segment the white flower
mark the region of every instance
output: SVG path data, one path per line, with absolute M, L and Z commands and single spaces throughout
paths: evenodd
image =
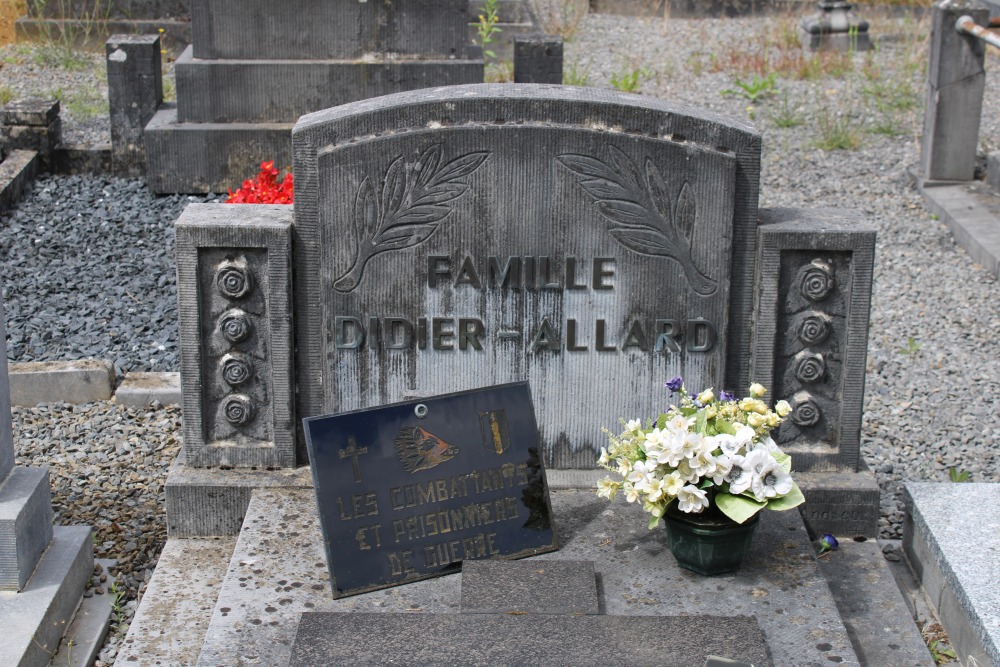
M 652 502 L 658 501 L 664 496 L 663 480 L 655 477 L 649 477 L 636 485 L 636 488 L 647 495 L 647 499 Z
M 597 493 L 598 497 L 603 497 L 608 499 L 609 501 L 614 499 L 615 494 L 620 486 L 620 484 L 614 481 L 609 477 L 606 478 L 598 482 L 598 491 Z
M 754 447 L 746 456 L 746 461 L 751 471 L 755 476 L 759 476 L 762 470 L 767 466 L 776 462 L 769 452 L 764 447 Z
M 623 457 L 618 459 L 617 458 L 618 468 L 617 472 L 621 477 L 626 478 L 631 473 L 632 467 L 630 463 L 626 458 Z
M 696 455 L 702 449 L 705 437 L 699 433 L 687 432 L 684 436 L 681 447 L 683 455 L 688 458 Z
M 682 511 L 688 513 L 699 513 L 705 509 L 709 504 L 706 492 L 693 485 L 688 484 L 681 489 L 677 495 L 678 503 L 678 508 Z
M 657 455 L 657 463 L 664 464 L 675 469 L 680 461 L 685 457 L 685 453 L 682 441 L 675 438 L 667 442 L 664 448 L 659 451 Z
M 735 436 L 727 434 L 717 434 L 712 438 L 717 448 L 721 450 L 722 454 L 727 456 L 735 454 L 740 448 L 742 444 L 738 442 Z
M 716 486 L 723 484 L 732 467 L 732 457 L 728 455 L 724 454 L 715 458 L 715 469 L 711 475 L 713 482 Z
M 690 425 L 694 418 L 687 418 L 680 414 L 679 413 L 666 422 L 665 428 L 670 432 L 676 434 L 682 434 L 687 432 Z
M 758 447 L 760 447 L 764 449 L 770 453 L 777 452 L 781 452 L 774 440 L 769 436 L 767 436 L 758 443 Z
M 653 516 L 657 518 L 662 517 L 665 511 L 665 506 L 661 503 L 655 503 L 646 501 L 644 504 L 644 510 L 649 513 Z
M 728 482 L 730 486 L 730 493 L 736 495 L 744 492 L 750 487 L 753 477 L 752 470 L 745 457 L 738 455 L 733 455 L 729 460 L 730 468 L 724 477 L 724 481 Z
M 600 456 L 597 462 L 602 466 L 607 465 L 610 461 L 610 456 L 606 449 L 602 447 L 601 449 Z
M 791 411 L 791 407 L 789 403 L 785 400 L 779 400 L 775 405 L 775 412 L 781 417 L 786 417 Z
M 629 420 L 626 424 L 626 430 L 630 432 L 638 432 L 642 427 L 641 420 L 637 419 L 632 419 L 634 420 Z
M 627 475 L 626 479 L 635 484 L 640 483 L 653 473 L 656 467 L 655 461 L 636 461 L 633 465 L 631 472 Z
M 639 492 L 634 485 L 626 482 L 623 486 L 625 493 L 626 500 L 630 503 L 638 502 L 639 496 Z
M 748 451 L 756 433 L 753 428 L 742 424 L 737 427 L 736 431 L 735 438 L 740 447 L 745 447 Z
M 707 447 L 701 447 L 703 448 L 688 459 L 689 464 L 694 473 L 701 477 L 708 477 L 714 474 L 717 466 L 715 458 Z
M 699 476 L 692 468 L 690 464 L 690 459 L 683 459 L 679 463 L 675 472 L 686 482 L 694 483 L 699 481 Z
M 665 495 L 669 497 L 676 497 L 685 484 L 685 481 L 676 470 L 665 476 L 662 481 L 662 488 Z
M 764 501 L 768 499 L 783 496 L 790 492 L 793 484 L 791 476 L 772 458 L 772 462 L 765 466 L 760 473 L 754 476 L 751 487 L 755 497 L 760 501 Z

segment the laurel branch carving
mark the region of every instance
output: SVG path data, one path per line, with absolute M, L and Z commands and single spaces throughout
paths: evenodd
M 643 255 L 667 257 L 679 263 L 692 289 L 699 295 L 708 296 L 717 290 L 718 282 L 707 276 L 696 266 L 691 253 L 691 240 L 696 218 L 696 201 L 691 188 L 685 180 L 672 208 L 669 200 L 667 184 L 656 164 L 649 158 L 645 159 L 643 173 L 631 158 L 618 148 L 607 145 L 611 163 L 589 156 L 577 154 L 560 154 L 556 159 L 578 177 L 580 186 L 594 199 L 600 214 L 610 222 L 609 231 L 618 243 L 630 250 Z
M 452 211 L 450 204 L 463 195 L 469 188 L 466 178 L 475 172 L 488 158 L 489 151 L 471 152 L 444 163 L 442 145 L 435 144 L 423 151 L 414 165 L 406 166 L 403 156 L 398 156 L 389 166 L 380 186 L 366 176 L 358 188 L 355 200 L 353 222 L 358 243 L 352 267 L 334 282 L 334 288 L 341 292 L 350 292 L 360 284 L 366 265 L 371 258 L 378 254 L 414 246 L 426 241 Z

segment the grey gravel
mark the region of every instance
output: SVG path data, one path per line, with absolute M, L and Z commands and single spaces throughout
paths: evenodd
M 793 19 L 673 20 L 664 29 L 662 21 L 591 15 L 566 45 L 567 70 L 599 87 L 638 70 L 640 92 L 743 117 L 752 116 L 764 135 L 761 206 L 844 207 L 860 209 L 879 230 L 862 441 L 863 456 L 882 487 L 881 539 L 898 541 L 902 530 L 901 486 L 905 480 L 949 480 L 949 470 L 968 472 L 974 482 L 1000 480 L 1000 339 L 1000 297 L 996 280 L 968 258 L 942 223 L 928 214 L 909 174 L 918 160 L 928 20 L 879 19 L 872 22 L 879 50 L 847 58 L 848 74 L 810 79 L 779 76 L 776 94 L 754 103 L 737 94 L 721 94 L 737 88 L 734 67 L 752 63 L 764 43 L 775 52 L 794 26 Z M 176 330 L 170 224 L 185 198 L 154 198 L 138 183 L 99 178 L 40 179 L 31 195 L 9 216 L 0 217 L 0 243 L 13 358 L 71 358 L 76 355 L 116 358 L 120 370 L 175 370 Z M 99 404 L 91 407 L 48 406 L 27 430 L 22 415 L 16 425 L 21 462 L 51 463 L 61 517 L 95 524 L 90 508 L 104 500 L 100 542 L 103 555 L 139 563 L 132 570 L 128 606 L 148 576 L 162 542 L 162 486 L 170 449 L 177 446 L 177 413 L 166 409 L 135 413 Z M 1000 94 L 987 95 L 980 138 L 984 148 L 1000 147 Z M 856 150 L 820 150 L 816 141 L 838 124 L 860 133 Z M 132 461 L 130 473 L 150 479 L 123 497 L 115 461 Z M 55 441 L 80 443 L 55 455 L 52 445 L 36 444 L 42 416 Z M 1000 61 L 989 56 L 986 91 L 1000 91 Z M 142 429 L 130 450 L 120 451 L 131 437 L 119 429 Z M 800 118 L 799 127 L 780 127 L 778 119 Z M 66 118 L 67 136 L 75 132 L 73 119 Z

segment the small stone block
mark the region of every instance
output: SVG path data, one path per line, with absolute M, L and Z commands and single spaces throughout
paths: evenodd
M 0 487 L 0 591 L 17 591 L 23 588 L 34 570 L 39 558 L 51 540 L 52 534 L 52 512 L 48 468 L 15 467 Z
M 105 361 L 92 359 L 57 362 L 22 362 L 9 364 L 10 377 L 11 403 L 16 406 L 32 406 L 51 402 L 84 403 L 111 399 L 112 394 L 113 372 L 111 366 Z
M 828 533 L 841 538 L 863 537 L 873 539 L 878 536 L 879 500 L 879 487 L 870 471 L 864 469 L 858 472 L 800 472 L 795 474 L 796 481 L 806 498 L 806 503 L 799 508 L 810 535 L 819 536 Z
M 669 667 L 703 667 L 706 656 L 721 652 L 760 667 L 773 664 L 762 632 L 754 616 L 589 616 L 482 614 L 436 614 L 303 612 L 289 663 L 293 667 L 324 667 L 335 664 L 381 667 L 386 664 L 455 665 L 544 665 L 553 667 L 591 665 L 617 665 Z
M 146 407 L 155 401 L 163 405 L 180 405 L 182 401 L 182 396 L 179 373 L 168 373 L 136 372 L 127 374 L 125 378 L 115 392 L 114 399 L 119 404 L 132 407 Z
M 20 125 L 43 127 L 49 126 L 59 117 L 60 109 L 60 100 L 54 100 L 38 98 L 27 98 L 8 102 L 0 111 L 0 124 L 5 126 Z
M 590 561 L 526 560 L 514 561 L 491 560 L 467 560 L 462 564 L 462 613 L 600 614 L 594 563 Z
M 563 40 L 557 36 L 549 35 L 532 34 L 514 36 L 514 83 L 536 83 L 563 84 Z
M 33 181 L 41 169 L 41 161 L 36 150 L 11 150 L 0 165 L 0 212 L 10 209 L 20 200 L 24 192 Z

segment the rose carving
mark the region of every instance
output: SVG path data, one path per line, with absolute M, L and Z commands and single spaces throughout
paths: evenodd
M 222 407 L 226 420 L 231 424 L 238 426 L 245 425 L 254 419 L 255 413 L 255 408 L 253 402 L 248 396 L 241 394 L 231 394 L 224 399 Z
M 246 357 L 242 355 L 232 354 L 227 354 L 222 359 L 220 363 L 223 378 L 230 386 L 236 386 L 247 382 L 253 375 L 253 368 Z
M 253 326 L 247 314 L 243 311 L 239 309 L 231 309 L 223 314 L 219 322 L 219 329 L 224 337 L 231 343 L 238 343 L 248 339 L 253 330 Z
M 822 354 L 806 351 L 802 351 L 795 355 L 793 363 L 795 376 L 800 382 L 808 384 L 816 383 L 822 381 L 826 372 L 825 360 Z
M 819 407 L 808 392 L 797 392 L 793 398 L 792 409 L 789 418 L 793 423 L 801 427 L 808 427 L 816 425 L 819 421 L 821 416 L 821 411 Z
M 830 317 L 824 313 L 814 311 L 806 313 L 800 321 L 797 328 L 797 335 L 800 341 L 806 344 L 813 345 L 823 342 L 829 336 L 830 330 Z
M 228 299 L 239 299 L 249 293 L 253 286 L 252 278 L 244 262 L 228 260 L 219 265 L 216 274 L 216 286 L 220 293 Z
M 800 269 L 798 278 L 799 290 L 806 299 L 815 302 L 825 299 L 831 292 L 835 284 L 832 267 L 826 262 L 815 258 L 810 264 Z

